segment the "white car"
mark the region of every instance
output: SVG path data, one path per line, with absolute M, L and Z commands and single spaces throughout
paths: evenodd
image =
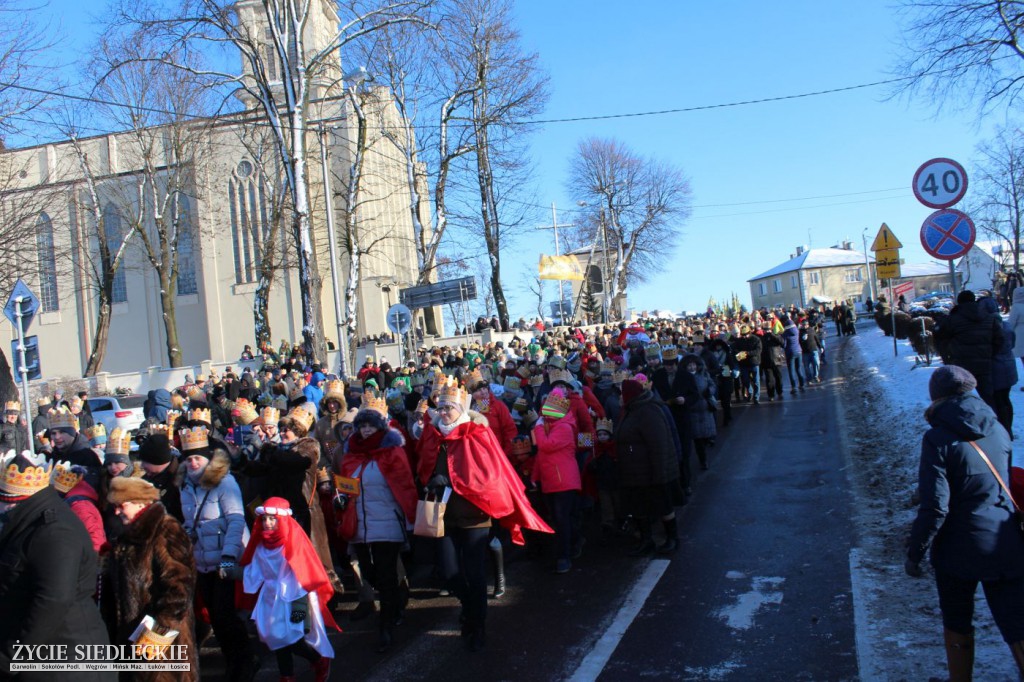
M 127 396 L 101 396 L 88 398 L 87 402 L 95 423 L 101 423 L 105 426 L 108 436 L 114 428 L 119 427 L 134 434 L 140 428 L 144 421 L 143 407 L 146 397 L 141 395 L 131 395 Z

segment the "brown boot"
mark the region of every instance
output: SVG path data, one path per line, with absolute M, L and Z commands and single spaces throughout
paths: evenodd
M 973 675 L 974 653 L 974 635 L 963 635 L 947 629 L 943 632 L 949 673 L 951 682 L 971 682 Z
M 1008 644 L 1012 653 L 1019 670 L 1021 677 L 1024 678 L 1024 641 L 1019 641 Z

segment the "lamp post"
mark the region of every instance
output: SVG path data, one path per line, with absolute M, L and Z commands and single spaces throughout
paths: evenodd
M 873 301 L 877 302 L 875 279 L 871 272 L 868 255 L 868 251 L 866 243 L 868 227 L 865 227 L 862 232 L 862 237 L 865 259 L 865 269 L 869 284 L 869 295 Z M 870 313 L 872 311 L 866 311 Z

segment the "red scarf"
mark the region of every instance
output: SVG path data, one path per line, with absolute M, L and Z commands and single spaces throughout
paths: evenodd
M 254 525 L 252 534 L 239 563 L 242 567 L 250 564 L 257 547 L 262 546 L 274 548 L 284 545 L 285 560 L 301 585 L 308 592 L 314 592 L 318 595 L 319 606 L 325 625 L 340 630 L 328 607 L 328 602 L 335 593 L 320 559 L 301 526 L 289 515 L 277 515 L 278 527 L 273 533 L 263 528 L 263 516 L 259 516 Z M 272 497 L 265 501 L 263 507 L 290 508 L 289 503 L 282 498 Z

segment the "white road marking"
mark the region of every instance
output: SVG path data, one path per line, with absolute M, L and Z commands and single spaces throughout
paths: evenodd
M 569 679 L 572 682 L 590 682 L 597 679 L 607 664 L 622 638 L 639 613 L 647 599 L 670 564 L 670 560 L 653 558 L 640 576 L 609 626 Z

